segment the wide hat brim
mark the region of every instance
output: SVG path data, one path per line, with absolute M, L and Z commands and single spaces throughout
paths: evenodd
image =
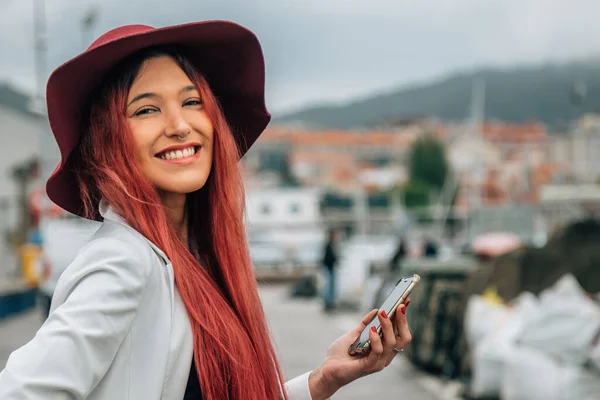
M 128 56 L 147 47 L 171 45 L 184 50 L 186 56 L 204 76 L 220 103 L 240 149 L 241 155 L 245 154 L 270 122 L 271 116 L 265 105 L 265 70 L 263 53 L 259 41 L 251 31 L 237 24 L 227 21 L 204 21 L 156 29 L 143 25 L 131 25 L 115 29 L 100 37 L 88 50 L 58 67 L 50 76 L 47 86 L 47 104 L 49 123 L 61 153 L 61 161 L 49 179 L 46 186 L 47 194 L 52 201 L 70 213 L 83 216 L 83 205 L 77 180 L 73 168 L 73 152 L 87 127 L 89 105 L 92 94 L 96 91 L 108 72 Z

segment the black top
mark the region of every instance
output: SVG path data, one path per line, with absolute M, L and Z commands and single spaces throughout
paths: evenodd
M 333 267 L 334 268 L 338 258 L 336 250 L 334 244 L 330 241 L 328 241 L 325 248 L 323 260 L 323 264 L 327 270 L 333 270 Z
M 200 385 L 196 368 L 194 360 L 192 360 L 192 364 L 184 397 L 184 400 L 202 400 L 202 395 Z

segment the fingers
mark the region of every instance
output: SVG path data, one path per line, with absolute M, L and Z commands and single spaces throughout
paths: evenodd
M 373 328 L 369 333 L 370 346 L 371 348 L 366 360 L 366 372 L 371 373 L 379 371 L 385 366 L 385 359 L 383 359 L 384 351 L 384 346 L 381 338 L 378 332 Z
M 384 310 L 380 310 L 377 316 L 381 326 L 380 331 L 382 334 L 382 338 L 376 330 L 370 330 L 369 335 L 371 349 L 366 361 L 368 370 L 370 372 L 376 372 L 381 370 L 387 366 L 393 357 L 394 354 L 393 349 L 396 344 L 396 339 L 394 333 L 394 327 L 392 322 L 386 314 Z
M 401 305 L 395 315 L 395 324 L 397 332 L 395 347 L 399 350 L 402 349 L 411 342 L 412 338 L 408 324 L 406 313 L 406 308 L 410 302 L 410 298 L 404 305 Z
M 394 348 L 398 350 L 402 350 L 412 339 L 407 320 L 406 315 L 406 310 L 410 302 L 408 298 L 404 305 L 401 305 L 396 312 L 393 325 L 395 334 L 394 341 L 395 343 Z M 397 354 L 392 347 L 392 352 L 387 358 L 387 366 L 391 363 Z
M 386 361 L 383 366 L 387 366 L 393 357 L 394 354 L 393 349 L 396 345 L 396 339 L 392 322 L 386 314 L 385 311 L 381 310 L 378 315 L 381 326 L 381 330 L 383 334 L 382 343 Z M 389 356 L 392 355 L 392 357 Z
M 410 343 L 412 339 L 406 316 L 406 308 L 410 302 L 409 298 L 404 304 L 399 306 L 392 321 L 382 310 L 377 314 L 381 327 L 382 338 L 376 329 L 369 331 L 370 349 L 369 353 L 361 360 L 364 364 L 363 370 L 365 374 L 368 374 L 380 371 L 389 365 L 397 353 L 393 349 L 401 350 Z M 373 319 L 377 310 L 372 310 L 355 329 L 360 333 Z
M 365 316 L 359 325 L 354 328 L 353 333 L 353 334 L 360 335 L 365 328 L 373 319 L 378 310 L 377 309 L 373 309 Z

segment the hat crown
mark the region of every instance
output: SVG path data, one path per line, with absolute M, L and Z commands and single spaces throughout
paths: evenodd
M 155 30 L 155 28 L 150 26 L 137 24 L 133 24 L 131 25 L 127 25 L 115 28 L 105 33 L 98 38 L 88 47 L 87 51 L 89 51 L 106 44 L 121 39 L 150 31 Z

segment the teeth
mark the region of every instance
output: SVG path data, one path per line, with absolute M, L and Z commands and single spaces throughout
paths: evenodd
M 196 148 L 192 146 L 183 150 L 170 151 L 162 154 L 160 156 L 161 159 L 172 160 L 179 159 L 192 156 L 196 153 Z

